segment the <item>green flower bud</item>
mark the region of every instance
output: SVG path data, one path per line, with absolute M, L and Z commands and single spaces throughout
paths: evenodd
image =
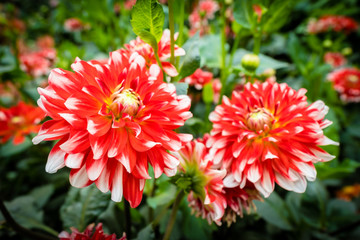
M 258 55 L 252 54 L 245 54 L 242 59 L 241 62 L 242 67 L 244 67 L 247 71 L 254 72 L 258 67 L 260 63 L 260 57 L 259 59 Z
M 342 49 L 342 54 L 345 56 L 351 55 L 353 52 L 352 48 L 348 47 Z
M 323 45 L 326 49 L 327 48 L 331 47 L 333 43 L 330 39 L 327 39 L 323 41 Z
M 273 68 L 270 68 L 266 69 L 263 73 L 262 72 L 260 76 L 266 79 L 270 77 L 275 76 L 276 72 Z

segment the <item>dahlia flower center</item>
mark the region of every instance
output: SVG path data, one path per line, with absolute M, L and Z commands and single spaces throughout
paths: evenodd
M 359 81 L 359 77 L 355 75 L 349 75 L 348 77 L 348 81 L 352 83 L 357 83 Z
M 14 116 L 16 117 L 11 118 L 11 123 L 15 125 L 17 124 L 21 124 L 24 120 L 23 117 L 19 116 Z
M 264 130 L 265 128 L 265 126 L 270 127 L 272 126 L 272 121 L 273 123 L 274 118 L 271 113 L 269 113 L 266 109 L 262 108 L 256 108 L 256 109 L 249 113 L 247 117 L 247 121 L 248 127 L 252 130 L 257 131 Z
M 138 94 L 136 93 L 131 89 L 125 89 L 120 92 L 115 92 L 112 96 L 112 103 L 110 106 L 111 111 L 113 112 L 115 116 L 120 116 L 123 112 L 132 116 L 136 115 L 138 111 L 141 104 L 141 100 Z

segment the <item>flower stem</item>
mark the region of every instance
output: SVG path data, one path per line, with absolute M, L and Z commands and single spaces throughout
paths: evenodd
M 175 222 L 178 209 L 182 200 L 185 195 L 184 191 L 182 189 L 177 195 L 174 203 L 170 217 L 170 219 L 167 226 L 164 236 L 163 240 L 169 240 L 170 238 L 171 233 Z
M 177 40 L 178 46 L 182 46 L 183 42 L 183 38 L 184 20 L 184 10 L 185 6 L 184 2 L 186 1 L 180 1 L 180 15 L 178 24 L 179 28 L 179 35 Z M 178 70 L 180 59 L 180 57 L 177 57 L 176 60 L 176 67 Z
M 132 226 L 131 220 L 130 205 L 128 201 L 124 200 L 124 205 L 125 221 L 125 228 L 126 234 L 128 239 L 131 239 L 131 224 Z
M 220 102 L 221 104 L 222 96 L 224 95 L 226 87 L 226 80 L 227 76 L 226 65 L 226 47 L 225 49 L 226 41 L 226 23 L 225 8 L 225 4 L 224 0 L 222 0 L 221 3 L 222 3 L 221 12 L 222 25 L 221 32 L 221 74 L 220 78 L 222 86 L 221 92 L 220 95 Z
M 175 28 L 174 19 L 174 0 L 170 0 L 168 1 L 169 15 L 169 19 L 170 37 L 170 45 L 171 51 L 170 62 L 173 66 L 175 63 L 174 48 L 175 42 L 174 37 L 175 31 L 174 26 Z
M 261 33 L 259 34 L 254 34 L 254 42 L 253 53 L 257 55 L 260 53 L 261 39 Z
M 236 33 L 236 36 L 234 42 L 234 43 L 231 50 L 229 62 L 228 67 L 231 68 L 232 68 L 233 60 L 234 56 L 240 42 L 241 38 L 241 37 L 240 33 L 241 29 Z

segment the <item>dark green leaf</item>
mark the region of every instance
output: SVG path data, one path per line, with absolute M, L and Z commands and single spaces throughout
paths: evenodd
M 44 186 L 36 188 L 32 191 L 31 191 L 29 195 L 36 199 L 36 204 L 38 208 L 42 208 L 47 202 L 51 196 L 54 192 L 54 185 L 49 184 Z
M 18 145 L 14 145 L 11 140 L 6 143 L 5 144 L 0 146 L 0 157 L 8 157 L 19 153 L 24 151 L 30 147 L 33 146 L 32 142 L 29 138 L 25 138 L 25 141 L 22 143 Z
M 87 225 L 95 220 L 107 207 L 109 203 L 110 199 L 110 194 L 105 194 L 101 192 L 93 185 L 85 188 L 80 189 L 76 188 L 71 188 L 67 195 L 66 200 L 64 204 L 60 210 L 60 215 L 63 223 L 63 227 L 67 229 L 67 228 L 74 227 L 82 231 L 84 230 Z
M 196 34 L 196 35 L 189 39 L 187 41 L 183 46 L 182 48 L 186 51 L 186 55 L 180 58 L 180 72 L 178 78 L 178 79 L 182 79 L 194 73 L 196 69 L 200 68 L 200 60 L 199 39 L 199 34 Z
M 138 234 L 136 239 L 139 240 L 151 240 L 155 239 L 155 234 L 153 229 L 152 224 L 151 224 L 146 227 L 140 230 Z
M 293 228 L 289 220 L 289 214 L 286 209 L 284 201 L 278 196 L 276 192 L 273 192 L 270 196 L 263 201 L 265 202 L 254 201 L 255 204 L 257 208 L 257 213 L 269 223 L 274 225 L 282 229 L 287 230 L 292 230 Z

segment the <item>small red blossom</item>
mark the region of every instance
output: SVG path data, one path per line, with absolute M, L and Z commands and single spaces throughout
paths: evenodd
M 60 139 L 50 152 L 46 166 L 46 172 L 53 173 L 65 166 L 71 168 L 70 177 L 70 182 L 73 186 L 81 188 L 93 183 L 103 192 L 111 191 L 111 198 L 115 201 L 121 201 L 123 195 L 129 202 L 132 207 L 138 206 L 141 201 L 145 180 L 150 178 L 148 171 L 149 164 L 153 167 L 156 179 L 163 173 L 169 176 L 175 175 L 179 160 L 166 151 L 178 151 L 183 144 L 191 140 L 191 135 L 177 133 L 173 130 L 179 127 L 193 115 L 188 111 L 190 107 L 190 99 L 185 95 L 177 96 L 175 86 L 163 82 L 160 68 L 154 64 L 147 68 L 145 59 L 136 52 L 130 55 L 123 49 L 110 53 L 109 64 L 102 64 L 97 61 L 86 62 L 78 59 L 71 66 L 74 72 L 67 71 L 60 69 L 53 69 L 49 77 L 49 86 L 44 89 L 39 88 L 40 98 L 37 103 L 53 120 L 48 121 L 43 124 L 37 137 L 33 139 L 34 144 L 44 141 Z
M 176 68 L 171 63 L 167 61 L 170 57 L 171 53 L 170 38 L 170 30 L 166 29 L 163 33 L 162 37 L 158 45 L 158 53 L 161 64 L 164 70 L 169 76 L 173 77 L 178 75 Z M 125 47 L 130 54 L 136 52 L 142 56 L 146 61 L 147 66 L 149 67 L 153 64 L 156 64 L 156 60 L 154 51 L 152 47 L 148 44 L 144 42 L 137 36 L 136 40 L 132 40 L 129 44 L 125 44 Z M 185 55 L 185 51 L 181 48 L 175 45 L 175 51 L 174 56 L 181 56 Z M 175 34 L 174 38 L 177 39 L 178 34 Z
M 65 232 L 67 231 L 62 231 L 58 236 L 60 240 L 127 240 L 125 232 L 122 237 L 118 239 L 115 234 L 105 234 L 102 228 L 102 223 L 98 223 L 94 231 L 94 228 L 95 224 L 92 224 L 88 225 L 84 232 L 81 232 L 75 228 L 70 228 L 72 232 L 71 233 Z
M 218 103 L 220 99 L 220 95 L 222 87 L 221 81 L 217 78 L 212 81 L 212 86 L 214 95 L 213 96 L 213 101 L 216 105 Z
M 221 170 L 213 169 L 212 157 L 208 154 L 208 150 L 205 145 L 201 140 L 195 140 L 188 143 L 179 151 L 173 154 L 180 159 L 180 171 L 191 176 L 199 181 L 193 184 L 200 185 L 195 189 L 204 189 L 204 192 L 200 193 L 192 190 L 188 196 L 189 205 L 193 210 L 197 216 L 200 216 L 208 221 L 210 223 L 215 222 L 220 225 L 223 214 L 226 207 L 226 200 L 222 194 L 223 183 L 223 179 L 226 173 L 226 170 Z
M 50 49 L 54 47 L 55 45 L 54 38 L 48 35 L 44 35 L 44 36 L 38 38 L 36 42 L 37 45 L 39 49 Z
M 25 139 L 25 137 L 31 133 L 36 133 L 40 128 L 39 124 L 45 116 L 44 112 L 38 107 L 25 103 L 21 101 L 17 105 L 7 109 L 7 108 L 0 107 L 0 142 L 3 143 L 7 142 L 9 139 L 13 137 L 13 142 L 15 145 L 23 143 Z
M 338 52 L 327 52 L 324 56 L 324 62 L 330 65 L 335 68 L 345 65 L 347 61 L 345 57 L 342 54 Z
M 191 75 L 181 80 L 183 82 L 187 83 L 192 86 L 194 86 L 197 90 L 201 90 L 204 86 L 206 84 L 211 82 L 213 78 L 213 74 L 211 72 L 205 71 L 199 68 Z
M 307 31 L 311 34 L 315 34 L 331 31 L 349 33 L 357 30 L 358 28 L 358 23 L 353 19 L 349 17 L 344 16 L 332 15 L 327 15 L 329 16 L 324 16 L 317 20 L 310 20 L 307 27 Z
M 251 7 L 253 7 L 254 12 L 257 17 L 257 22 L 260 22 L 261 21 L 262 13 L 262 9 L 260 5 L 256 4 L 255 4 Z
M 198 12 L 199 12 L 201 16 L 205 16 L 208 19 L 213 19 L 214 17 L 214 13 L 219 10 L 219 6 L 216 1 L 210 0 L 201 0 L 199 3 L 198 8 Z
M 136 4 L 136 0 L 126 0 L 124 4 L 124 8 L 127 10 L 131 10 L 134 5 Z
M 86 27 L 85 25 L 80 19 L 76 18 L 68 18 L 64 23 L 64 27 L 66 31 L 71 32 L 76 32 L 81 31 Z
M 234 91 L 231 99 L 224 97 L 221 105 L 218 105 L 208 118 L 214 123 L 211 132 L 211 137 L 207 142 L 208 147 L 212 146 L 211 151 L 214 155 L 214 164 L 220 166 L 228 171 L 228 175 L 224 180 L 224 187 L 234 187 L 239 184 L 242 189 L 249 182 L 254 184 L 255 188 L 267 198 L 273 190 L 275 182 L 289 191 L 304 192 L 307 184 L 306 179 L 313 182 L 316 177 L 316 171 L 313 163 L 330 160 L 335 157 L 322 150 L 319 146 L 331 144 L 338 144 L 324 136 L 322 129 L 330 125 L 330 121 L 323 119 L 329 108 L 321 101 L 317 101 L 308 106 L 305 95 L 306 89 L 295 91 L 285 84 L 279 84 L 275 82 L 267 81 L 263 83 L 246 84 L 242 92 Z
M 340 98 L 345 102 L 360 102 L 360 70 L 355 68 L 343 68 L 334 71 L 328 75 L 328 80 L 332 82 L 335 90 L 340 93 Z

